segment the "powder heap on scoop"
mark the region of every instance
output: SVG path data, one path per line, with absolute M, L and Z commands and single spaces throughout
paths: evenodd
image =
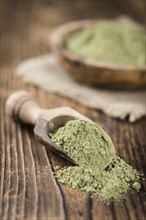
M 112 142 L 110 138 L 103 129 L 93 122 L 88 120 L 81 120 L 78 119 L 67 122 L 65 126 L 60 128 L 55 132 L 51 135 L 54 142 L 69 156 L 80 166 L 72 166 L 61 168 L 57 168 L 56 173 L 57 177 L 60 182 L 68 185 L 73 188 L 82 190 L 89 191 L 95 195 L 99 198 L 103 200 L 108 201 L 112 199 L 120 200 L 129 192 L 134 191 L 138 191 L 141 187 L 140 183 L 140 178 L 141 174 L 135 169 L 134 169 L 123 160 L 119 157 L 115 155 L 115 150 Z
M 97 24 L 84 29 L 74 33 L 66 39 L 66 45 L 67 49 L 76 54 L 82 57 L 92 59 L 101 62 L 116 64 L 137 65 L 137 66 L 141 65 L 145 65 L 146 59 L 145 52 L 146 48 L 146 33 L 144 29 L 139 25 L 133 22 L 126 22 L 118 20 L 113 20 L 105 22 L 100 22 Z

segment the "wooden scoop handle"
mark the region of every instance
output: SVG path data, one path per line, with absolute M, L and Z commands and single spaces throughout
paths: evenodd
M 32 94 L 26 91 L 17 91 L 15 92 L 9 96 L 6 102 L 6 112 L 10 115 L 15 117 L 15 118 L 20 120 L 25 123 L 32 124 L 34 125 L 36 121 L 36 120 L 40 114 L 44 111 L 39 105 L 36 101 Z

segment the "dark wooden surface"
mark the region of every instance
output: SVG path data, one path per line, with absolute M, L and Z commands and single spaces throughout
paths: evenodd
M 16 65 L 22 60 L 26 58 L 46 53 L 49 51 L 48 40 L 49 33 L 52 28 L 67 21 L 81 18 L 100 17 L 112 17 L 119 14 L 121 9 L 114 4 L 107 4 L 103 1 L 98 2 L 98 7 L 93 0 L 90 7 L 83 7 L 83 1 L 79 1 L 78 3 L 58 1 L 58 4 L 39 1 L 19 1 L 14 5 L 14 1 L 1 1 L 0 13 L 1 29 L 1 52 L 0 56 L 1 60 L 0 81 L 0 178 L 0 219 L 39 219 L 60 220 L 64 219 L 81 220 L 89 219 L 98 220 L 142 220 L 146 219 L 146 195 L 144 194 L 146 187 L 144 181 L 141 192 L 134 195 L 127 196 L 122 203 L 118 204 L 114 202 L 107 206 L 101 202 L 97 202 L 95 198 L 91 198 L 89 193 L 76 191 L 64 185 L 58 183 L 52 174 L 52 163 L 64 163 L 48 151 L 36 141 L 33 135 L 32 127 L 21 124 L 15 122 L 5 114 L 5 101 L 7 96 L 13 91 L 17 89 L 25 89 L 35 94 L 38 98 L 43 107 L 49 108 L 67 105 L 72 107 L 93 120 L 103 127 L 110 135 L 115 145 L 117 153 L 130 164 L 143 172 L 146 172 L 146 119 L 142 119 L 134 124 L 123 122 L 109 118 L 105 114 L 92 110 L 63 97 L 47 93 L 33 86 L 23 84 L 21 80 L 15 76 L 13 72 Z

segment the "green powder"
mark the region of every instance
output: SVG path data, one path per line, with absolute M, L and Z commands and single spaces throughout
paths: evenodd
M 113 199 L 119 200 L 123 198 L 128 192 L 135 191 L 139 191 L 141 185 L 139 184 L 141 175 L 138 171 L 134 169 L 123 160 L 116 156 L 113 144 L 111 140 L 104 130 L 95 123 L 91 121 L 82 120 L 76 119 L 77 120 L 72 120 L 66 123 L 64 127 L 59 128 L 56 132 L 52 134 L 52 140 L 73 159 L 80 165 L 78 166 L 71 166 L 57 169 L 57 173 L 56 174 L 58 179 L 61 183 L 68 184 L 70 187 L 91 192 L 99 198 L 107 201 Z
M 88 58 L 102 62 L 117 64 L 138 65 L 146 65 L 146 58 L 145 54 L 146 50 L 146 33 L 144 29 L 139 25 L 132 22 L 124 22 L 116 20 L 111 20 L 113 21 L 104 22 L 94 25 L 82 30 L 75 33 L 68 37 L 66 41 L 66 47 L 72 52 L 76 54 L 85 58 Z

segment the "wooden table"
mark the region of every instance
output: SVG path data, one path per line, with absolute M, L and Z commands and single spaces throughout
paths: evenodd
M 81 2 L 77 4 L 69 1 L 68 4 L 58 0 L 58 4 L 44 2 L 40 1 L 27 1 L 23 2 L 19 1 L 15 5 L 13 0 L 5 3 L 1 8 L 1 60 L 0 83 L 0 175 L 0 219 L 39 219 L 60 220 L 64 219 L 81 220 L 91 219 L 96 220 L 142 220 L 146 219 L 146 200 L 144 192 L 146 189 L 146 185 L 143 184 L 141 192 L 134 195 L 127 196 L 122 203 L 118 204 L 114 202 L 107 206 L 101 202 L 97 202 L 95 198 L 91 198 L 89 193 L 74 190 L 64 185 L 59 184 L 52 174 L 52 163 L 60 162 L 65 163 L 53 155 L 37 142 L 33 135 L 32 127 L 15 122 L 5 114 L 5 101 L 7 96 L 13 91 L 19 89 L 25 89 L 30 91 L 37 96 L 43 107 L 49 108 L 67 105 L 72 107 L 83 114 L 84 114 L 103 127 L 110 135 L 115 145 L 117 153 L 130 164 L 146 174 L 146 120 L 145 118 L 133 124 L 113 119 L 100 112 L 91 109 L 65 98 L 56 95 L 50 94 L 36 87 L 24 84 L 21 80 L 14 75 L 13 71 L 15 67 L 21 60 L 34 56 L 47 53 L 49 51 L 48 40 L 48 34 L 52 28 L 66 21 L 82 18 L 97 17 L 97 9 L 92 1 L 91 8 L 84 8 Z M 107 10 L 107 5 L 103 2 L 98 5 L 98 17 L 104 16 L 111 17 L 119 14 L 120 9 L 113 5 L 109 4 Z

